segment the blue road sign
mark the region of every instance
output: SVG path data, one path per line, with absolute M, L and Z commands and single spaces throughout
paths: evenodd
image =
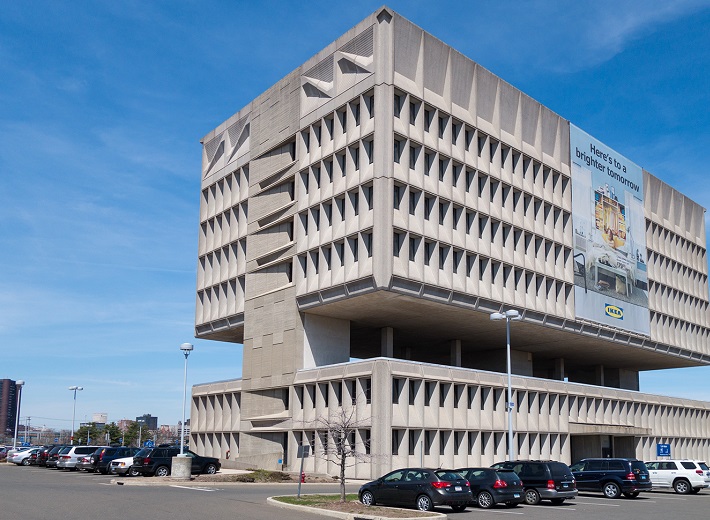
M 670 444 L 666 444 L 658 443 L 657 446 L 657 456 L 662 457 L 670 457 L 671 455 L 671 448 Z
M 154 441 L 150 440 L 146 440 L 144 443 L 144 447 L 154 447 Z
M 54 438 L 54 443 L 58 443 L 59 442 L 59 438 L 57 437 Z
M 24 447 L 29 447 L 30 445 L 30 443 L 28 442 L 23 442 L 22 445 Z

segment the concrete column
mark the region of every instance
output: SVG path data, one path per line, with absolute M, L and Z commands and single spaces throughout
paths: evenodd
M 558 358 L 554 360 L 554 367 L 553 378 L 559 380 L 563 381 L 565 376 L 565 369 L 564 358 Z
M 461 340 L 452 340 L 450 344 L 450 363 L 452 366 L 461 367 Z
M 192 458 L 185 456 L 174 456 L 172 460 L 171 476 L 172 480 L 185 481 L 189 481 L 191 477 L 191 468 Z
M 381 330 L 381 357 L 387 357 L 392 358 L 394 357 L 393 332 L 393 327 L 383 327 Z

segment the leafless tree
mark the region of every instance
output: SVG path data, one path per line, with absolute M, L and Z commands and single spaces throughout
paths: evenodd
M 363 419 L 356 419 L 356 406 L 345 408 L 341 407 L 336 411 L 326 415 L 320 416 L 311 423 L 311 427 L 326 436 L 325 441 L 318 451 L 314 451 L 314 456 L 319 456 L 339 467 L 340 496 L 341 502 L 346 502 L 345 483 L 345 476 L 346 468 L 353 466 L 358 462 L 368 461 L 372 458 L 366 445 L 357 446 L 356 441 L 357 430 L 371 426 L 371 418 Z

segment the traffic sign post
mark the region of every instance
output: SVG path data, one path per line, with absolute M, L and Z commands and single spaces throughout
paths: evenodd
M 301 485 L 304 479 L 303 476 L 304 476 L 303 469 L 304 459 L 309 456 L 310 449 L 310 445 L 298 445 L 298 451 L 297 456 L 301 459 L 300 466 L 300 471 L 297 497 L 300 498 L 301 494 Z
M 670 457 L 671 455 L 671 444 L 659 443 L 657 445 L 657 456 L 660 457 Z

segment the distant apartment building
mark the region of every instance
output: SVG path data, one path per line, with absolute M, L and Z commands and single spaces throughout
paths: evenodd
M 516 456 L 571 461 L 584 456 L 655 457 L 657 444 L 670 444 L 674 457 L 710 458 L 710 403 L 641 393 L 639 371 L 710 365 L 705 209 L 644 169 L 388 8 L 382 7 L 205 136 L 203 143 L 195 337 L 244 344 L 242 378 L 193 386 L 191 444 L 198 453 L 222 457 L 226 465 L 298 468 L 297 447 L 310 444 L 316 456 L 306 460 L 307 471 L 333 473 L 337 469 L 319 455 L 332 440 L 314 421 L 342 409 L 352 410 L 360 425 L 350 444 L 374 456 L 372 462 L 348 468 L 349 475 L 369 479 L 401 466 L 459 467 L 491 464 L 507 457 L 507 409 L 513 414 Z M 512 400 L 506 398 L 506 324 L 489 317 L 516 309 L 522 319 L 511 324 Z
M 0 432 L 7 437 L 14 437 L 17 409 L 17 387 L 14 380 L 8 379 L 0 379 Z

